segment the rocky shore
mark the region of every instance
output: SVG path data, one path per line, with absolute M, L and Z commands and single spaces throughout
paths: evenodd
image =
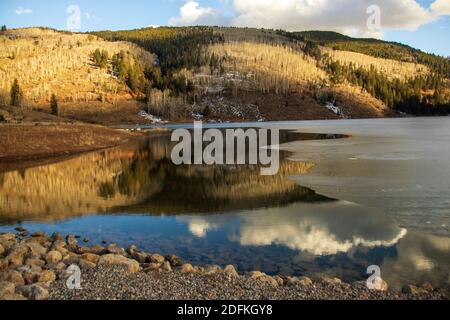
M 250 300 L 265 299 L 269 300 L 284 299 L 294 300 L 307 299 L 388 299 L 392 300 L 415 299 L 450 299 L 449 291 L 443 290 L 434 290 L 429 283 L 419 286 L 408 285 L 400 292 L 391 291 L 384 282 L 382 290 L 369 290 L 363 282 L 348 284 L 336 279 L 323 278 L 314 281 L 306 277 L 270 276 L 258 271 L 241 274 L 231 265 L 223 267 L 211 265 L 205 266 L 194 266 L 173 255 L 165 256 L 140 251 L 134 246 L 124 250 L 114 244 L 87 246 L 88 240 L 72 235 L 62 236 L 56 233 L 50 236 L 42 232 L 37 232 L 30 235 L 26 229 L 16 228 L 17 233 L 0 233 L 0 300 L 62 300 L 71 299 L 90 300 L 105 299 L 135 300 L 144 299 L 148 300 L 159 299 L 170 300 L 174 299 L 193 300 L 201 299 Z M 70 266 L 76 266 L 81 272 L 81 289 L 69 289 L 67 283 L 73 276 Z

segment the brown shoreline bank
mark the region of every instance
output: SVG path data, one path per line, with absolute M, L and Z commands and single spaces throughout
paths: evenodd
M 44 163 L 54 160 L 58 160 L 84 153 L 118 146 L 134 139 L 141 137 L 140 133 L 132 133 L 95 125 L 83 124 L 51 123 L 42 124 L 22 124 L 18 125 L 4 124 L 0 125 L 0 172 L 16 168 L 21 165 L 25 167 L 34 163 Z
M 417 299 L 443 299 L 448 300 L 450 296 L 448 290 L 435 290 L 428 283 L 419 287 L 410 285 L 404 287 L 402 292 L 391 291 L 384 282 L 383 290 L 369 290 L 363 282 L 347 284 L 338 279 L 325 278 L 313 280 L 306 277 L 270 276 L 258 271 L 240 274 L 230 264 L 224 268 L 212 265 L 204 266 L 194 266 L 173 255 L 163 256 L 140 251 L 134 245 L 126 250 L 113 244 L 106 246 L 88 246 L 79 244 L 76 236 L 69 235 L 65 238 L 55 233 L 51 237 L 41 232 L 35 232 L 30 236 L 25 229 L 17 228 L 18 234 L 8 233 L 0 234 L 0 299 L 8 300 L 19 299 L 45 300 L 50 299 L 62 300 L 69 299 L 94 300 L 123 299 L 127 300 L 182 299 L 273 300 L 282 299 L 296 300 L 309 299 L 343 299 L 362 300 L 369 299 L 394 300 Z M 66 283 L 70 275 L 66 269 L 72 265 L 78 266 L 81 271 L 81 290 L 68 290 Z M 87 243 L 88 238 L 81 241 Z

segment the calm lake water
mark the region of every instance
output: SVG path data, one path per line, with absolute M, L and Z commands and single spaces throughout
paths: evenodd
M 392 286 L 428 281 L 437 287 L 450 287 L 450 118 L 420 118 L 408 119 L 323 121 L 238 124 L 244 127 L 265 127 L 282 129 L 282 157 L 279 174 L 275 176 L 261 176 L 258 166 L 174 166 L 171 161 L 170 133 L 152 133 L 141 141 L 118 148 L 83 155 L 55 163 L 0 173 L 0 232 L 11 231 L 19 225 L 31 230 L 77 234 L 91 239 L 90 244 L 100 244 L 103 240 L 125 246 L 136 244 L 142 250 L 166 254 L 173 253 L 196 264 L 235 264 L 240 271 L 261 270 L 270 274 L 290 274 L 316 277 L 323 275 L 336 276 L 350 282 L 367 279 L 366 270 L 369 265 L 380 265 L 384 279 Z M 327 134 L 351 135 L 341 139 L 325 139 Z M 230 123 L 221 127 L 235 127 Z

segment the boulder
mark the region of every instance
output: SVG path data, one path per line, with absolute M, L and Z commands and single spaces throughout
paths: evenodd
M 125 267 L 128 272 L 135 273 L 139 271 L 139 264 L 136 260 L 129 259 L 123 256 L 114 254 L 107 254 L 102 256 L 101 256 L 98 262 L 99 265 L 105 265 L 120 266 Z
M 230 276 L 235 277 L 239 276 L 238 275 L 238 274 L 234 266 L 232 265 L 228 265 L 224 268 L 223 272 Z
M 77 246 L 78 244 L 78 242 L 74 235 L 67 235 L 66 238 L 66 242 L 68 246 Z
M 33 233 L 32 232 L 31 237 L 46 237 L 46 234 L 44 232 L 38 231 Z M 25 229 L 24 231 L 26 231 Z
M 62 259 L 63 258 L 61 253 L 58 251 L 53 250 L 51 251 L 50 251 L 46 254 L 45 259 L 48 264 L 52 264 L 60 262 Z
M 8 254 L 7 259 L 12 266 L 15 267 L 19 266 L 23 264 L 24 256 L 28 253 L 29 249 L 27 245 L 23 243 L 19 243 L 12 246 L 9 250 Z
M 16 239 L 16 235 L 13 233 L 2 233 L 4 234 L 0 234 L 0 239 L 8 241 L 12 241 Z
M 275 282 L 276 280 L 279 286 L 283 286 L 285 282 L 284 279 L 279 276 L 275 276 L 273 277 L 275 280 Z
M 82 254 L 81 258 L 89 262 L 96 264 L 100 258 L 100 256 L 92 253 L 84 253 L 86 254 Z
M 96 264 L 92 262 L 83 259 L 79 259 L 78 263 L 77 263 L 81 270 L 87 270 L 92 269 L 96 267 Z
M 64 239 L 62 235 L 56 232 L 51 235 L 51 239 L 54 241 L 60 241 L 64 242 Z
M 130 255 L 137 251 L 137 246 L 135 245 L 131 245 L 127 250 L 127 251 Z
M 44 260 L 40 259 L 33 258 L 29 258 L 25 260 L 25 265 L 31 266 L 35 265 L 41 267 L 41 268 L 45 266 L 46 262 Z
M 28 300 L 25 297 L 19 294 L 15 294 L 9 294 L 5 295 L 2 297 L 0 297 L 0 300 L 11 301 L 15 301 Z
M 165 259 L 164 257 L 158 254 L 154 254 L 150 256 L 150 261 L 154 263 L 158 263 L 160 264 L 164 263 Z
M 251 271 L 249 275 L 251 279 L 257 280 L 258 279 L 265 276 L 265 274 L 259 271 Z
M 43 246 L 47 247 L 51 245 L 51 240 L 49 237 L 45 236 L 38 236 L 34 237 L 28 238 L 24 240 L 27 243 L 38 243 L 42 245 Z
M 270 284 L 272 286 L 278 286 L 278 282 L 273 277 L 266 275 L 263 276 L 258 278 L 257 280 L 262 282 Z
M 175 267 L 179 267 L 183 265 L 182 261 L 181 260 L 178 256 L 174 255 L 169 255 L 165 257 L 166 260 L 170 262 L 171 266 Z
M 39 243 L 33 242 L 27 244 L 31 252 L 34 256 L 40 256 L 44 255 L 47 251 L 48 250 Z
M 33 284 L 31 285 L 22 286 L 18 288 L 17 287 L 17 291 L 24 296 L 32 300 L 47 300 L 49 296 L 49 294 L 48 290 L 41 285 L 39 284 Z
M 23 271 L 23 278 L 25 282 L 25 284 L 30 285 L 38 282 L 39 281 L 40 273 L 36 272 L 29 271 L 25 271 L 24 273 Z
M 146 264 L 143 271 L 145 272 L 156 271 L 160 269 L 162 265 L 163 264 L 155 263 L 148 263 L 150 264 Z
M 96 246 L 91 247 L 91 253 L 99 255 L 102 255 L 108 253 L 106 249 L 102 246 L 98 245 L 94 245 Z
M 9 261 L 6 259 L 0 259 L 0 272 L 5 270 L 7 269 L 9 265 Z
M 180 273 L 186 274 L 190 273 L 194 273 L 195 271 L 194 267 L 190 264 L 183 264 L 180 271 L 182 272 Z
M 15 284 L 11 282 L 5 281 L 0 281 L 0 299 L 1 299 L 6 295 L 13 295 L 15 292 Z
M 15 270 L 10 270 L 3 274 L 3 280 L 10 282 L 11 282 L 17 286 L 20 286 L 25 284 L 25 282 L 20 272 L 19 272 Z
M 407 294 L 414 295 L 418 295 L 427 293 L 427 291 L 426 290 L 413 285 L 404 285 L 402 289 L 402 293 Z
M 312 280 L 308 277 L 303 276 L 298 278 L 297 279 L 296 284 L 302 286 L 311 286 L 313 284 Z
M 206 275 L 214 275 L 222 272 L 222 269 L 217 265 L 207 265 L 209 266 L 205 266 L 203 272 Z
M 429 292 L 433 292 L 434 290 L 433 286 L 430 284 L 432 283 L 426 282 L 422 284 L 421 287 L 423 289 Z
M 327 283 L 330 284 L 337 285 L 342 284 L 342 281 L 338 278 L 335 277 L 335 278 L 324 277 L 322 280 Z
M 147 262 L 148 254 L 144 252 L 134 252 L 130 254 L 131 258 L 132 258 L 140 263 L 145 263 Z
M 126 253 L 125 249 L 119 247 L 118 248 L 116 244 L 111 244 L 105 249 L 109 252 L 108 253 L 112 254 L 125 256 L 126 254 Z
M 171 272 L 172 270 L 171 265 L 169 261 L 165 261 L 162 265 L 162 270 L 167 272 Z
M 55 281 L 56 280 L 56 276 L 54 272 L 50 270 L 45 270 L 40 274 L 38 278 L 38 282 L 45 283 L 51 283 Z

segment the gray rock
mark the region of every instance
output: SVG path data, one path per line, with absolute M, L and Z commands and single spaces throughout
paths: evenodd
M 41 285 L 39 284 L 31 284 L 33 285 L 28 285 L 19 287 L 18 286 L 17 291 L 24 296 L 32 300 L 47 300 L 49 296 L 49 294 L 48 290 Z

